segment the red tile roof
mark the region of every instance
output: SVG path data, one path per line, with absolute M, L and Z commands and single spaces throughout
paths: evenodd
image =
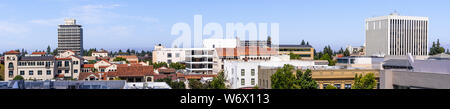
M 159 73 L 176 73 L 176 69 L 173 68 L 161 67 L 157 69 Z
M 108 72 L 101 72 L 97 73 L 85 72 L 81 72 L 79 75 L 79 80 L 83 80 L 87 79 L 87 77 L 91 76 L 89 75 L 93 75 L 98 78 L 99 78 L 100 74 L 98 73 L 104 73 L 102 74 L 103 80 L 107 80 L 107 78 L 106 78 L 108 74 Z
M 153 71 L 153 66 L 132 66 L 134 65 L 128 66 L 118 65 L 117 67 L 117 71 L 115 72 L 109 72 L 109 75 L 107 76 L 117 76 L 121 77 L 126 76 L 151 76 L 156 74 Z
M 82 68 L 94 68 L 94 64 L 84 64 L 83 63 Z
M 32 54 L 34 54 L 45 55 L 47 53 L 45 52 L 32 52 Z
M 12 50 L 10 51 L 9 51 L 3 54 L 19 54 L 21 53 L 13 50 Z

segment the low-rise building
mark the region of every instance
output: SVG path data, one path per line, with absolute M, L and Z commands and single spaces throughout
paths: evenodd
M 99 50 L 101 51 L 96 51 L 92 52 L 92 56 L 97 58 L 101 58 L 108 57 L 108 52 L 105 50 Z
M 312 78 L 316 81 L 318 85 L 318 89 L 323 89 L 328 85 L 332 85 L 338 88 L 339 89 L 351 89 L 352 86 L 354 82 L 354 78 L 356 74 L 362 74 L 364 75 L 370 73 L 374 73 L 377 82 L 379 81 L 379 76 L 380 70 L 378 69 L 351 69 L 329 68 L 317 68 L 315 69 L 311 69 Z M 271 76 L 276 73 L 277 69 L 282 68 L 282 66 L 275 67 L 271 66 L 261 66 L 257 69 L 259 69 L 258 82 L 259 80 L 259 88 L 266 89 L 271 89 L 272 87 Z M 297 68 L 293 70 L 300 70 L 303 72 L 307 70 L 305 69 L 301 69 L 301 67 L 295 67 Z M 377 89 L 379 87 L 379 83 L 377 83 Z M 297 72 L 293 71 L 291 71 L 295 74 Z
M 218 72 L 213 72 L 213 57 L 215 50 L 216 49 L 210 48 L 165 48 L 165 47 L 161 45 L 157 45 L 156 47 L 155 45 L 155 49 L 153 52 L 153 62 L 165 62 L 169 64 L 171 63 L 175 63 L 177 62 L 185 64 L 187 72 L 191 73 L 206 74 L 213 74 Z
M 80 57 L 76 56 L 74 52 L 69 50 L 60 54 L 59 56 L 54 56 L 46 55 L 43 53 L 36 53 L 31 55 L 19 56 L 20 53 L 16 51 L 10 51 L 5 53 L 5 63 L 7 67 L 5 70 L 5 81 L 12 80 L 15 76 L 19 75 L 29 80 L 41 80 L 64 79 L 77 79 L 79 74 L 82 60 Z
M 337 61 L 336 66 L 342 66 L 352 68 L 372 69 L 381 69 L 381 65 L 384 60 L 384 58 L 383 57 L 371 56 L 350 56 L 346 57 L 337 57 L 336 59 Z
M 248 87 L 252 87 L 259 86 L 262 81 L 260 80 L 259 80 L 261 72 L 259 71 L 259 67 L 263 66 L 270 67 L 281 67 L 287 64 L 303 68 L 304 67 L 325 67 L 329 65 L 315 65 L 315 61 L 308 61 L 293 60 L 289 61 L 225 61 L 224 67 L 224 74 L 226 78 L 226 82 L 230 89 L 236 89 Z
M 421 60 L 415 59 L 409 54 L 404 57 L 408 57 L 408 60 L 388 60 L 392 62 L 385 62 L 384 66 L 385 68 L 380 75 L 380 83 L 381 83 L 380 87 L 383 89 L 449 89 L 450 87 L 450 71 L 450 60 L 444 60 L 446 59 L 440 60 L 433 59 Z
M 314 58 L 314 48 L 310 45 L 279 45 L 277 46 L 272 46 L 274 47 L 278 47 L 275 49 L 277 49 L 280 55 L 288 55 L 292 53 L 301 57 L 301 60 L 313 60 Z

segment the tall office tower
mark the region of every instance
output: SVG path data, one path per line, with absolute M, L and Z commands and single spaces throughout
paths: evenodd
M 428 17 L 402 16 L 400 16 L 396 13 L 392 13 L 391 15 L 371 18 L 366 19 L 366 31 L 366 55 L 373 56 L 395 55 L 396 56 L 406 55 L 410 53 L 417 56 L 424 56 L 429 54 L 427 50 L 428 46 Z
M 65 24 L 59 25 L 58 28 L 58 47 L 57 49 L 58 53 L 62 53 L 68 50 L 74 51 L 76 54 L 77 55 L 82 55 L 83 47 L 83 29 L 81 25 L 77 25 L 75 19 L 65 19 Z

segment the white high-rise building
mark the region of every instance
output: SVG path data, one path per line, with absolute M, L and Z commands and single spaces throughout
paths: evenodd
M 373 56 L 379 56 L 392 55 L 396 56 L 407 55 L 409 53 L 416 56 L 424 56 L 428 55 L 428 17 L 404 16 L 399 16 L 396 12 L 386 16 L 375 17 L 366 19 L 365 29 L 366 33 L 366 55 Z

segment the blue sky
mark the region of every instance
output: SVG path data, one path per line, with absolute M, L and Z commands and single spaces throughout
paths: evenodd
M 172 25 L 179 22 L 190 23 L 192 28 L 193 16 L 197 14 L 203 15 L 203 23 L 216 22 L 225 27 L 225 23 L 236 22 L 248 23 L 253 22 L 275 22 L 280 24 L 280 43 L 291 44 L 298 44 L 303 39 L 310 42 L 315 48 L 320 50 L 326 45 L 331 45 L 334 50 L 349 45 L 359 46 L 363 44 L 365 39 L 364 26 L 364 19 L 375 16 L 382 16 L 387 15 L 395 10 L 401 15 L 414 16 L 426 16 L 430 18 L 429 31 L 429 37 L 430 43 L 439 38 L 444 47 L 450 48 L 450 4 L 450 0 L 323 0 L 225 0 L 219 1 L 201 0 L 87 0 L 5 0 L 0 3 L 0 51 L 23 48 L 30 50 L 43 50 L 49 45 L 54 49 L 57 45 L 57 25 L 64 23 L 63 18 L 76 18 L 78 23 L 84 26 L 84 48 L 103 48 L 112 50 L 132 48 L 150 50 L 156 44 L 160 43 L 168 45 L 179 36 L 170 35 Z

